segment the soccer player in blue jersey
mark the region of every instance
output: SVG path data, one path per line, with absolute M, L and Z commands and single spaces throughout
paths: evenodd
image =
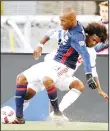
M 62 116 L 62 114 L 60 110 L 59 109 L 58 102 L 56 85 L 56 81 L 62 77 L 68 79 L 68 76 L 72 75 L 76 67 L 76 63 L 80 54 L 82 56 L 85 69 L 85 73 L 87 81 L 88 84 L 90 88 L 95 89 L 97 88 L 97 85 L 92 75 L 90 60 L 88 52 L 86 48 L 86 36 L 84 32 L 84 30 L 82 26 L 76 19 L 76 13 L 70 8 L 66 8 L 68 9 L 65 9 L 61 12 L 60 17 L 61 25 L 63 29 L 59 31 L 59 37 L 58 44 L 59 42 L 59 47 L 56 54 L 54 58 L 55 59 L 50 62 L 42 62 L 33 66 L 27 70 L 18 75 L 16 83 L 16 120 L 12 123 L 17 124 L 21 124 L 25 123 L 24 119 L 23 118 L 23 105 L 27 90 L 27 87 L 28 83 L 32 83 L 37 82 L 41 83 L 45 88 L 47 90 L 48 96 L 49 98 L 54 111 L 55 116 Z M 42 52 L 42 48 L 45 43 L 49 38 L 48 36 L 45 36 L 38 45 L 35 50 L 33 54 L 35 58 L 35 59 L 39 57 L 40 56 Z M 72 88 L 72 85 L 75 89 L 75 85 L 79 85 L 77 86 L 80 87 L 80 91 L 82 91 L 84 87 L 82 82 L 76 79 L 76 83 L 71 83 L 70 87 Z M 92 42 L 94 38 L 96 42 L 100 42 L 102 40 L 98 36 L 94 34 L 90 40 L 88 37 L 88 42 Z M 104 36 L 106 37 L 106 30 L 103 30 L 105 34 Z M 72 79 L 67 82 L 69 83 L 73 81 L 73 79 Z

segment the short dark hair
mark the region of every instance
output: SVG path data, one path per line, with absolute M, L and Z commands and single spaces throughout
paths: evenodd
M 93 23 L 90 23 L 86 26 L 85 31 L 88 35 L 92 35 L 96 34 L 101 40 L 101 42 L 105 42 L 108 36 L 106 27 L 105 26 L 105 25 L 95 22 L 91 22 Z

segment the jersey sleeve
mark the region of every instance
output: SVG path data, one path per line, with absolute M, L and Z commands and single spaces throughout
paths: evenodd
M 45 33 L 44 36 L 45 38 L 45 36 L 49 38 L 50 39 L 54 38 L 57 39 L 58 37 L 58 30 L 54 29 L 51 29 Z
M 81 33 L 77 33 L 72 36 L 71 37 L 71 42 L 70 43 L 73 48 L 81 55 L 83 60 L 84 68 L 86 75 L 88 73 L 92 73 L 90 59 L 89 53 L 88 53 L 85 42 L 85 38 L 83 34 Z
M 90 60 L 92 72 L 93 77 L 98 77 L 98 75 L 96 67 L 96 51 L 93 51 L 93 49 L 89 49 L 89 51 L 88 51 L 90 56 Z
M 107 39 L 105 43 L 98 43 L 95 47 L 94 45 L 94 49 L 96 50 L 96 52 L 104 51 L 103 50 L 108 48 L 109 46 L 108 40 Z
M 96 66 L 92 67 L 92 73 L 93 77 L 98 77 Z

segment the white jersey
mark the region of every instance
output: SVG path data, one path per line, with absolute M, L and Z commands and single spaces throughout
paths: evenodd
M 98 75 L 96 69 L 96 52 L 94 48 L 89 48 L 87 47 L 88 52 L 90 56 L 90 60 L 92 71 L 93 78 L 94 77 L 98 77 Z M 45 56 L 44 61 L 49 61 L 53 59 L 54 59 L 55 53 L 56 55 L 56 50 L 50 53 Z M 76 64 L 76 67 L 75 72 L 76 72 L 78 68 L 83 62 L 83 60 L 81 56 L 80 55 Z

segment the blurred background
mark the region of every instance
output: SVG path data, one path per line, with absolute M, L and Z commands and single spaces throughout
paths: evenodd
M 74 10 L 78 13 L 76 14 L 82 15 L 86 14 L 90 15 L 94 15 L 95 14 L 99 15 L 99 9 L 98 4 L 103 1 L 3 1 L 2 4 L 2 15 L 47 15 L 51 14 L 58 15 L 58 14 L 62 8 L 66 7 L 70 7 L 74 8 Z
M 44 34 L 44 33 L 50 29 L 55 28 L 59 26 L 58 15 L 61 10 L 62 9 L 66 7 L 71 7 L 77 12 L 78 18 L 77 18 L 85 27 L 88 23 L 89 22 L 94 21 L 98 21 L 100 20 L 99 11 L 99 3 L 103 1 L 2 1 L 1 4 L 1 52 L 5 52 L 20 53 L 18 52 L 25 53 L 32 53 L 34 48 L 35 48 L 41 38 Z M 54 49 L 55 48 L 57 48 L 57 43 L 55 39 L 49 41 L 43 50 L 43 53 L 48 53 Z M 11 25 L 9 21 L 9 20 L 11 20 Z

